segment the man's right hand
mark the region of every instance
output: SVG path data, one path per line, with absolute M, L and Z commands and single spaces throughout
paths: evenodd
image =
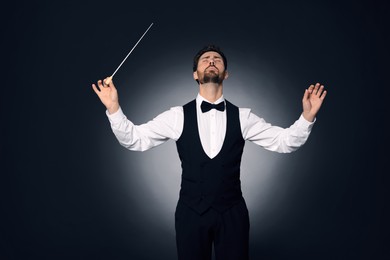
M 98 96 L 101 101 L 105 106 L 109 113 L 110 114 L 112 114 L 119 110 L 119 106 L 118 95 L 117 90 L 114 85 L 112 80 L 106 77 L 105 82 L 109 82 L 109 84 L 103 86 L 103 84 L 102 80 L 97 81 L 98 87 L 94 84 L 92 84 L 92 87 L 95 92 Z

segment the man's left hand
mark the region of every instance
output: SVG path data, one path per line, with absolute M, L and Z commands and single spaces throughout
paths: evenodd
M 327 92 L 328 91 L 324 90 L 324 86 L 319 83 L 318 83 L 314 85 L 309 85 L 311 86 L 307 89 L 306 89 L 302 100 L 303 110 L 303 114 L 302 114 L 305 119 L 311 122 L 313 122 L 326 96 Z

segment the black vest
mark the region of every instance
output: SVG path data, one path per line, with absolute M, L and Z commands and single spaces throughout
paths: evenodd
M 180 137 L 176 142 L 182 168 L 182 180 L 179 200 L 185 203 L 197 212 L 201 214 L 211 207 L 222 213 L 226 210 L 243 199 L 242 197 L 240 177 L 240 169 L 241 159 L 245 142 L 242 136 L 239 117 L 239 109 L 226 100 L 227 125 L 226 128 L 226 134 L 222 148 L 218 155 L 212 159 L 207 156 L 203 149 L 199 135 L 198 129 L 196 105 L 196 100 L 194 100 L 183 106 L 184 114 L 184 122 L 183 131 Z

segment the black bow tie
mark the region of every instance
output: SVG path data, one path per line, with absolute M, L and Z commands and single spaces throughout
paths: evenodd
M 220 111 L 224 111 L 225 109 L 225 105 L 224 101 L 223 101 L 218 104 L 213 104 L 203 101 L 202 101 L 201 105 L 201 109 L 203 113 L 207 112 L 212 109 L 216 109 Z

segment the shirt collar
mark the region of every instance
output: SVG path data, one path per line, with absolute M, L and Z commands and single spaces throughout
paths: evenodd
M 201 107 L 200 106 L 203 100 L 204 101 L 214 104 L 217 104 L 226 100 L 224 98 L 222 94 L 221 97 L 214 102 L 211 102 L 206 99 L 200 95 L 200 94 L 199 92 L 196 98 L 196 100 L 197 106 Z

